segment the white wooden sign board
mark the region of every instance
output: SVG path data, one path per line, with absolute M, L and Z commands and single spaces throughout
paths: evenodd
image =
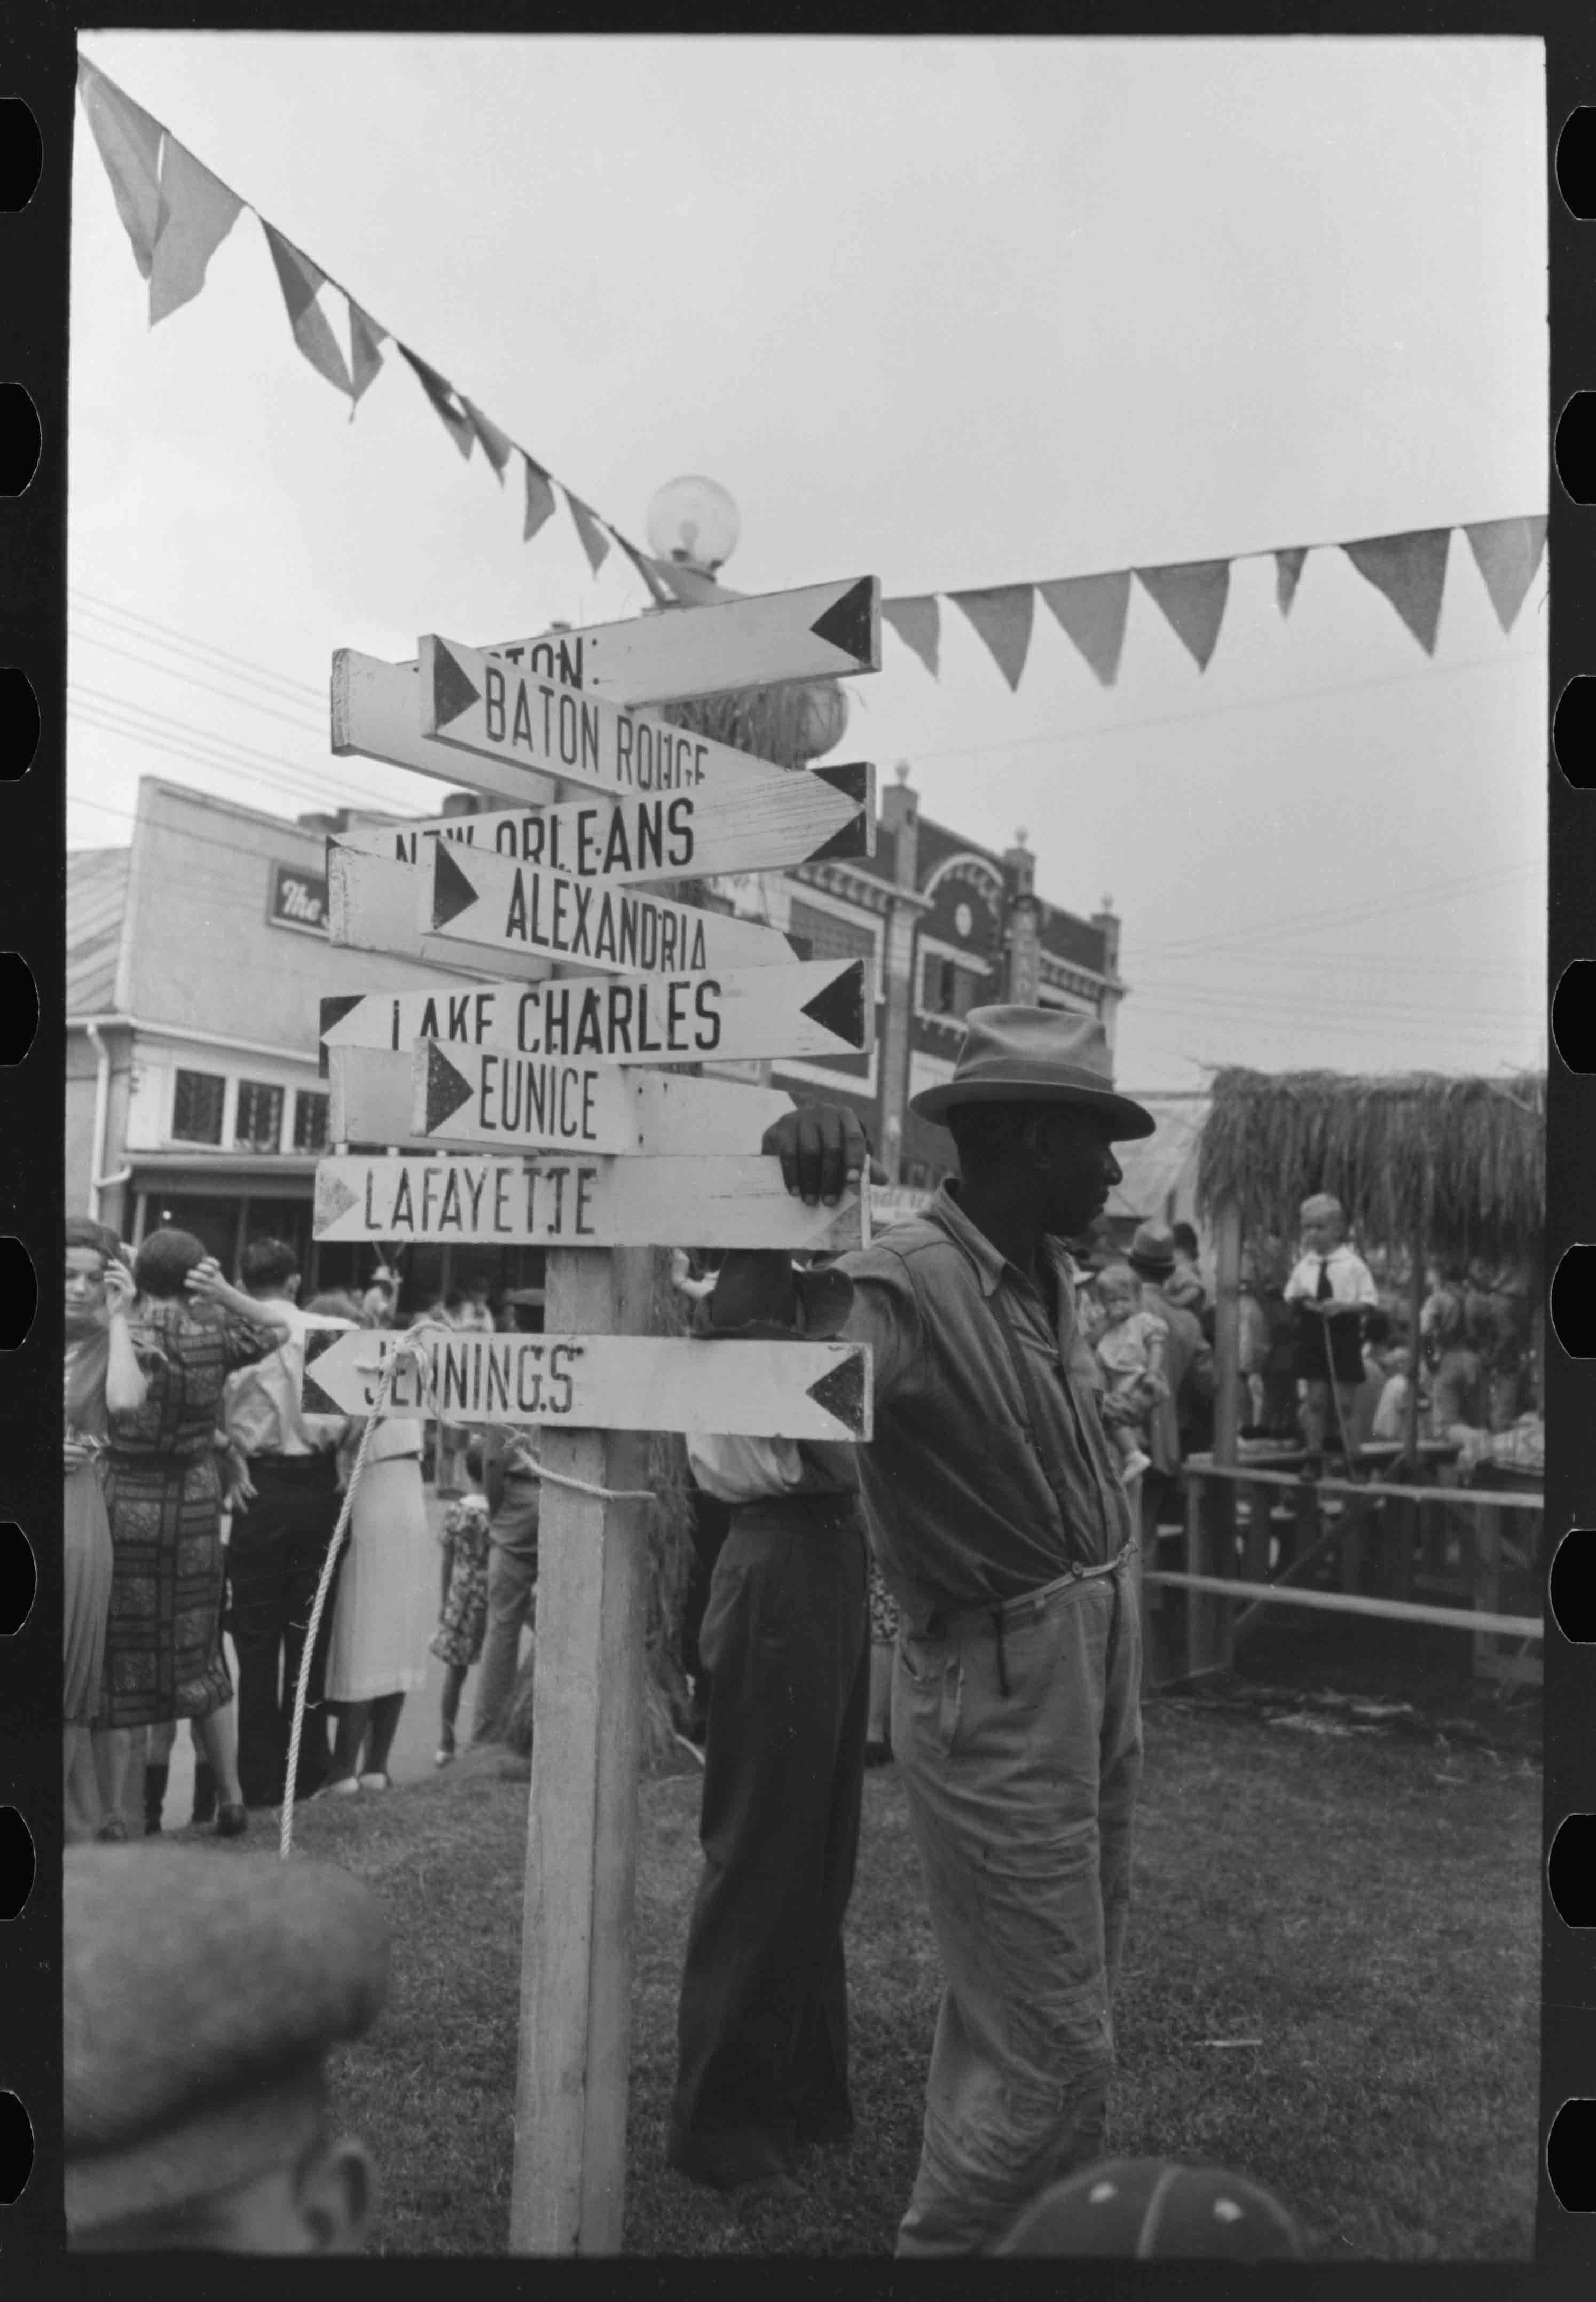
M 476 1145 L 660 1155 L 760 1148 L 734 1139 L 758 1113 L 745 1099 L 761 1093 L 735 1082 L 472 1048 L 446 1048 L 436 1041 L 418 1041 L 411 1054 L 411 1136 Z
M 667 613 L 498 643 L 479 651 L 621 704 L 655 704 L 793 681 L 851 676 L 881 668 L 879 579 L 868 576 L 738 599 L 690 614 Z
M 462 844 L 584 878 L 601 878 L 613 883 L 785 869 L 828 859 L 867 856 L 875 853 L 875 769 L 869 762 L 848 762 L 791 773 L 731 804 L 694 792 L 502 810 L 356 827 L 340 835 L 342 845 L 415 865 L 435 841 Z
M 419 729 L 420 690 L 417 672 L 349 650 L 340 650 L 333 655 L 331 683 L 332 751 L 336 756 L 365 756 L 503 799 L 518 806 L 554 802 L 559 796 L 556 785 L 517 760 L 466 759 L 458 751 L 422 735 Z
M 423 1335 L 423 1365 L 407 1352 L 381 1411 L 387 1416 L 442 1416 L 464 1423 L 559 1425 L 590 1430 L 639 1430 L 851 1441 L 869 1441 L 873 1428 L 869 1346 L 831 1341 L 757 1342 L 594 1334 Z M 307 1337 L 301 1405 L 307 1413 L 374 1413 L 382 1368 L 407 1336 L 403 1331 L 353 1331 Z
M 480 980 L 490 970 L 527 980 L 542 980 L 552 972 L 550 954 L 528 946 L 505 945 L 491 963 L 457 938 L 434 935 L 418 926 L 428 874 L 424 868 L 352 851 L 338 840 L 328 839 L 329 939 L 340 946 L 370 951 L 456 970 L 459 978 Z
M 584 880 L 474 848 L 439 842 L 415 870 L 417 902 L 412 932 L 491 950 L 625 973 L 667 974 L 785 964 L 808 955 L 808 944 L 770 927 L 668 901 L 643 888 Z M 383 863 L 374 868 L 397 871 L 412 867 Z
M 524 1131 L 510 1139 L 500 1128 L 481 1126 L 482 1078 L 467 1079 L 460 1109 L 425 1132 L 414 1122 L 416 1071 L 425 1078 L 432 1062 L 424 1051 L 437 1042 L 422 1042 L 419 1060 L 415 1049 L 331 1048 L 328 1052 L 331 1140 L 340 1143 L 433 1150 L 452 1144 L 500 1150 L 543 1147 Z M 628 1095 L 629 1130 L 623 1141 L 602 1147 L 662 1155 L 759 1155 L 764 1133 L 793 1105 L 785 1092 L 732 1081 L 591 1065 L 593 1073 Z M 460 1064 L 482 1052 L 437 1049 L 458 1078 Z M 487 1115 L 496 1119 L 505 1107 L 495 1088 Z M 463 1090 L 439 1078 L 444 1099 Z M 478 1133 L 458 1133 L 475 1116 Z M 561 1138 L 554 1148 L 580 1147 Z
M 622 1064 L 869 1053 L 874 1035 L 874 1001 L 863 959 L 811 962 L 710 973 L 564 979 L 529 986 L 435 984 L 402 992 L 331 996 L 320 1003 L 323 1046 L 406 1048 L 423 1038 L 528 1054 L 569 1055 Z
M 681 1241 L 709 1248 L 744 1247 L 832 1254 L 868 1243 L 869 1215 L 858 1191 L 847 1192 L 836 1208 L 809 1207 L 787 1192 L 774 1158 L 710 1154 L 644 1158 L 547 1155 L 522 1157 L 336 1155 L 321 1159 L 316 1168 L 313 1231 L 317 1239 L 594 1248 L 643 1246 Z

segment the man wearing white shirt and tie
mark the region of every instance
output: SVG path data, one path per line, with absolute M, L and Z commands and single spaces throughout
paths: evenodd
M 1339 1402 L 1339 1426 L 1343 1434 L 1350 1430 L 1357 1392 L 1365 1376 L 1361 1350 L 1364 1312 L 1379 1305 L 1378 1290 L 1368 1267 L 1345 1241 L 1346 1219 L 1340 1202 L 1330 1194 L 1316 1194 L 1303 1202 L 1299 1210 L 1303 1254 L 1283 1289 L 1285 1302 L 1295 1306 L 1297 1324 L 1297 1375 L 1306 1386 L 1300 1415 L 1308 1459 L 1304 1468 L 1315 1474 L 1322 1466 L 1331 1406 L 1332 1380 Z
M 229 1621 L 239 1668 L 239 1780 L 247 1807 L 274 1806 L 282 1801 L 290 1726 L 309 1616 L 340 1508 L 335 1450 L 347 1425 L 342 1417 L 307 1416 L 299 1404 L 306 1331 L 317 1324 L 297 1304 L 300 1278 L 293 1248 L 278 1239 L 252 1241 L 240 1258 L 245 1290 L 290 1327 L 290 1341 L 229 1380 L 224 1404 L 226 1433 L 246 1459 L 246 1478 L 231 1497 L 233 1516 L 228 1550 Z M 336 1580 L 323 1611 L 298 1758 L 295 1797 L 311 1796 L 326 1777 L 330 1758 L 322 1685 Z

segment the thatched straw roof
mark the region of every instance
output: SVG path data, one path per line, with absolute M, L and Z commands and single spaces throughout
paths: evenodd
M 1197 1200 L 1205 1215 L 1226 1193 L 1238 1197 L 1246 1231 L 1295 1237 L 1301 1198 L 1323 1190 L 1340 1198 L 1361 1240 L 1367 1245 L 1404 1249 L 1421 1228 L 1430 1253 L 1533 1261 L 1539 1257 L 1545 1212 L 1546 1086 L 1544 1076 L 1460 1077 L 1432 1073 L 1351 1076 L 1319 1071 L 1269 1075 L 1233 1066 L 1217 1072 L 1198 1153 Z

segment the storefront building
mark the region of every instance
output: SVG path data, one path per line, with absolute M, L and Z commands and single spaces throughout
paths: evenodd
M 68 854 L 66 1206 L 113 1225 L 133 1244 L 162 1222 L 193 1230 L 231 1272 L 249 1238 L 287 1237 L 301 1254 L 305 1290 L 365 1285 L 380 1250 L 311 1239 L 314 1169 L 327 1144 L 328 1092 L 319 1068 L 319 1002 L 328 994 L 404 988 L 436 978 L 437 967 L 332 945 L 328 936 L 324 836 L 349 819 L 320 815 L 292 822 L 161 779 L 142 780 L 131 845 Z M 735 1075 L 763 1075 L 798 1096 L 835 1096 L 857 1108 L 889 1179 L 882 1214 L 914 1206 L 954 1164 L 951 1138 L 907 1111 L 910 1096 L 951 1071 L 969 1007 L 1010 998 L 1099 1013 L 1112 1038 L 1119 998 L 1118 922 L 1107 906 L 1088 920 L 1044 902 L 1034 891 L 1035 858 L 1022 843 L 999 856 L 921 817 L 903 769 L 884 795 L 875 856 L 709 882 L 707 899 L 807 938 L 815 957 L 866 957 L 876 987 L 876 1043 L 870 1056 L 720 1067 Z M 542 1288 L 539 1254 L 410 1248 L 402 1257 L 405 1309 L 418 1307 L 480 1269 L 498 1291 Z M 440 811 L 468 812 L 482 802 L 458 793 Z

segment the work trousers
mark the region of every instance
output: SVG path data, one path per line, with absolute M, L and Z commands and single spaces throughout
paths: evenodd
M 668 2163 L 695 2179 L 726 2188 L 787 2169 L 795 2139 L 843 2140 L 852 2132 L 843 1928 L 857 1859 L 868 1699 L 867 1544 L 854 1498 L 800 1495 L 737 1507 L 714 1571 L 698 1644 L 710 1679 L 700 1834 L 705 1865 L 690 1925 L 678 2016 L 678 2073 L 668 2146 Z
M 473 1743 L 498 1740 L 519 1673 L 522 1632 L 530 1626 L 535 1634 L 535 1600 L 538 1565 L 536 1547 L 514 1547 L 491 1538 L 487 1576 L 487 1617 L 473 1715 Z M 531 1532 L 535 1538 L 536 1518 L 534 1510 Z
M 1044 2184 L 1101 2155 L 1113 2048 L 1111 2000 L 1123 1950 L 1129 1906 L 1132 1814 L 1141 1770 L 1140 1637 L 1128 1552 L 1110 1572 L 1063 1577 L 997 1612 L 957 1617 L 940 1636 L 898 1635 L 891 1727 L 945 1977 L 929 2073 L 920 2169 L 897 2243 L 902 2256 L 984 2252 Z
M 330 1453 L 304 1457 L 255 1456 L 248 1465 L 256 1494 L 245 1508 L 235 1508 L 226 1554 L 230 1630 L 238 1661 L 239 1775 L 246 1805 L 273 1806 L 282 1800 L 293 1709 L 312 1606 L 340 1508 L 335 1463 Z M 339 1577 L 335 1569 L 323 1606 L 308 1684 L 295 1787 L 296 1800 L 309 1797 L 326 1777 L 330 1759 L 323 1684 Z

